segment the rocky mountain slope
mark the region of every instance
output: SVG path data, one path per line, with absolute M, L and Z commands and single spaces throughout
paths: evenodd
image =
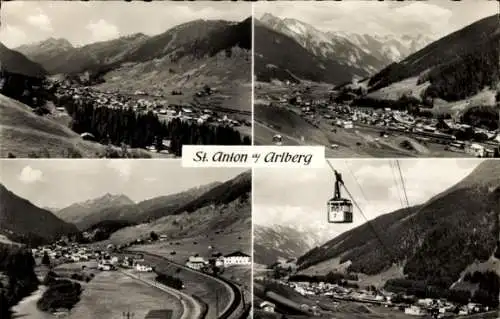
M 46 68 L 50 74 L 62 73 L 67 74 L 80 73 L 87 71 L 93 73 L 106 72 L 120 68 L 125 63 L 139 64 L 152 61 L 168 63 L 172 68 L 181 59 L 187 57 L 198 60 L 202 60 L 214 56 L 220 52 L 227 52 L 228 56 L 231 50 L 236 47 L 246 50 L 251 50 L 251 19 L 238 23 L 220 20 L 197 20 L 182 24 L 168 30 L 161 34 L 153 36 L 147 36 L 143 34 L 134 34 L 109 41 L 94 43 L 80 47 L 74 47 L 67 41 L 63 39 L 51 39 L 31 45 L 25 45 L 17 48 L 18 51 L 23 53 Z M 169 67 L 155 70 L 169 72 Z
M 166 196 L 162 196 L 135 203 L 127 197 L 123 195 L 111 195 L 107 194 L 102 197 L 81 203 L 77 203 L 58 211 L 55 214 L 65 221 L 73 223 L 81 230 L 87 229 L 97 224 L 108 221 L 126 221 L 130 223 L 139 223 L 144 221 L 153 220 L 170 214 L 190 203 L 194 200 L 219 183 L 215 183 L 200 187 L 196 187 L 182 192 Z
M 385 89 L 407 80 L 411 80 L 405 85 L 401 85 L 400 94 L 412 95 L 418 99 L 433 98 L 438 98 L 448 101 L 455 101 L 462 100 L 477 94 L 486 88 L 496 90 L 500 81 L 500 22 L 498 13 L 474 23 L 435 41 L 401 61 L 388 66 L 377 74 L 370 78 L 368 86 L 370 92 Z
M 273 264 L 279 258 L 283 258 L 287 259 L 292 258 L 296 258 L 302 255 L 318 244 L 318 240 L 310 233 L 298 230 L 292 227 L 279 225 L 268 226 L 254 225 L 254 262 L 258 264 L 269 265 Z
M 266 12 L 258 21 L 259 33 L 256 37 L 256 48 L 264 61 L 293 74 L 297 77 L 315 81 L 319 80 L 338 84 L 345 80 L 349 81 L 353 78 L 364 78 L 375 73 L 391 63 L 396 62 L 426 45 L 432 40 L 425 36 L 404 35 L 399 37 L 389 35 L 385 36 L 360 35 L 347 32 L 328 32 L 319 30 L 311 25 L 295 19 L 288 18 L 282 19 Z M 317 67 L 316 73 L 320 73 L 322 69 L 330 68 L 343 73 L 334 76 L 305 73 L 299 66 L 291 63 L 286 65 L 278 63 L 281 54 L 284 61 L 288 56 L 304 55 L 307 67 L 311 68 L 313 73 Z M 292 39 L 317 59 L 311 59 L 303 50 L 299 50 L 292 44 L 271 32 L 266 32 L 260 28 L 265 27 Z M 286 51 L 286 49 L 297 50 L 293 55 Z M 271 37 L 266 39 L 257 39 L 261 37 Z M 260 76 L 265 80 L 266 76 L 264 74 Z M 275 75 L 280 80 L 279 75 Z M 275 63 L 271 62 L 276 59 Z
M 40 208 L 10 191 L 4 186 L 0 184 L 0 232 L 9 238 L 17 242 L 26 243 L 41 243 L 51 241 L 59 238 L 60 236 L 79 233 L 77 228 L 73 225 L 63 221 L 50 212 Z
M 302 269 L 320 270 L 326 273 L 340 264 L 350 264 L 349 271 L 371 275 L 379 274 L 389 270 L 394 266 L 401 267 L 405 277 L 409 279 L 423 281 L 443 287 L 449 287 L 461 276 L 461 272 L 475 262 L 486 262 L 493 254 L 498 240 L 500 207 L 500 162 L 492 160 L 485 160 L 471 174 L 452 187 L 421 205 L 403 209 L 378 217 L 369 224 L 364 224 L 340 235 L 321 246 L 315 248 L 303 255 L 299 260 Z M 395 273 L 396 277 L 404 275 Z

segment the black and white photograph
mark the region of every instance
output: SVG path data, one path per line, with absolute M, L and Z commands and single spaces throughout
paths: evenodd
M 251 145 L 252 80 L 251 57 L 252 8 L 250 3 L 189 2 L 97 1 L 16 1 L 2 3 L 0 37 L 0 158 L 163 158 L 180 157 L 183 144 L 224 145 Z
M 254 197 L 253 206 L 254 240 L 253 272 L 254 288 L 254 318 L 381 318 L 407 319 L 417 316 L 424 318 L 497 318 L 499 305 L 500 275 L 499 219 L 500 213 L 500 161 L 492 159 L 378 159 L 348 160 L 332 159 L 322 169 L 254 169 Z
M 433 0 L 427 1 L 357 1 L 343 0 L 314 2 L 260 1 L 254 4 L 254 79 L 254 144 L 259 145 L 325 145 L 328 158 L 465 157 L 498 157 L 500 144 L 500 67 L 498 62 L 500 34 L 499 2 L 495 1 L 474 0 L 466 1 Z
M 251 174 L 249 170 L 233 168 L 183 168 L 180 160 L 63 160 L 3 159 L 1 163 L 0 191 L 0 318 L 49 318 L 100 319 L 144 318 L 189 319 L 249 318 L 251 310 Z

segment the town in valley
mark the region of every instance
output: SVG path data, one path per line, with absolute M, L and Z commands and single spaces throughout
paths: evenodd
M 154 161 L 146 165 L 145 160 L 129 161 L 91 161 L 67 160 L 64 165 L 59 161 L 18 160 L 12 161 L 5 160 L 1 163 L 3 172 L 0 187 L 0 221 L 0 300 L 2 318 L 28 317 L 33 318 L 124 318 L 129 315 L 138 318 L 166 318 L 170 319 L 191 318 L 250 318 L 251 312 L 251 172 L 239 169 L 203 169 L 207 173 L 200 175 L 197 169 L 182 168 L 179 160 Z M 77 189 L 67 189 L 66 179 L 78 179 Z M 169 180 L 176 179 L 175 183 L 165 183 Z

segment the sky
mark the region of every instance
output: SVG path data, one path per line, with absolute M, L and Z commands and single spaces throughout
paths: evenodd
M 177 25 L 197 19 L 219 19 L 233 21 L 241 21 L 251 16 L 251 3 L 217 2 L 206 1 L 186 2 L 159 1 L 149 2 L 135 1 L 131 2 L 119 1 L 14 1 L 2 3 L 0 16 L 1 20 L 0 41 L 9 48 L 14 48 L 20 45 L 39 42 L 51 38 L 65 38 L 74 45 L 81 45 L 114 39 L 118 37 L 141 32 L 148 35 L 159 34 Z
M 482 0 L 467 0 L 458 2 L 447 0 L 409 1 L 400 2 L 386 1 L 357 1 L 345 1 L 295 2 L 291 5 L 286 3 L 259 1 L 255 5 L 255 15 L 258 19 L 265 13 L 270 13 L 281 18 L 294 18 L 310 24 L 323 31 L 338 31 L 380 35 L 393 34 L 410 34 L 419 33 L 437 39 L 485 17 L 498 13 L 500 4 L 496 1 Z
M 346 186 L 363 213 L 354 207 L 353 224 L 328 224 L 326 202 L 333 197 L 335 177 L 332 171 L 327 165 L 320 169 L 275 169 L 254 169 L 254 187 L 253 220 L 256 225 L 271 226 L 277 224 L 290 226 L 307 231 L 313 231 L 325 240 L 330 239 L 348 230 L 356 227 L 366 222 L 363 215 L 369 220 L 376 217 L 405 207 L 404 193 L 400 185 L 398 170 L 391 169 L 394 160 L 370 159 L 366 160 L 330 160 L 333 167 L 341 173 Z M 424 202 L 455 184 L 471 172 L 482 160 L 478 159 L 445 159 L 435 160 L 418 159 L 416 160 L 399 160 L 409 204 L 413 206 Z M 398 185 L 396 185 L 393 172 L 397 174 Z M 348 197 L 344 190 L 343 197 Z
M 0 182 L 8 189 L 17 195 L 30 201 L 39 207 L 56 208 L 63 208 L 75 203 L 100 197 L 108 193 L 115 195 L 124 194 L 136 202 L 155 197 L 173 194 L 195 187 L 218 181 L 223 182 L 236 176 L 244 171 L 240 168 L 181 168 L 181 160 L 72 160 L 68 159 L 60 160 L 19 160 L 0 160 Z

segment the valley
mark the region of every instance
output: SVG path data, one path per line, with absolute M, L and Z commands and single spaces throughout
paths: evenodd
M 343 221 L 330 221 L 327 229 L 338 234 L 329 240 L 306 244 L 308 234 L 318 235 L 322 230 L 318 226 L 302 234 L 298 230 L 308 217 L 297 215 L 288 219 L 287 226 L 280 228 L 265 224 L 265 217 L 259 215 L 261 225 L 257 225 L 254 247 L 254 301 L 257 318 L 277 318 L 282 315 L 298 318 L 326 317 L 351 318 L 410 318 L 414 316 L 429 318 L 494 318 L 498 310 L 498 293 L 500 286 L 498 233 L 500 212 L 499 208 L 500 162 L 490 159 L 477 161 L 471 170 L 438 192 L 429 194 L 416 201 L 416 194 L 426 188 L 426 177 L 417 178 L 418 174 L 408 170 L 421 162 L 426 168 L 426 175 L 435 176 L 436 165 L 423 159 L 412 159 L 389 165 L 378 160 L 374 167 L 366 159 L 364 165 L 377 168 L 379 174 L 370 174 L 368 169 L 355 169 L 353 163 L 344 174 L 343 192 L 352 207 L 355 223 Z M 400 194 L 387 193 L 388 201 L 401 199 L 402 208 L 375 214 L 372 205 L 379 207 L 382 189 L 391 189 L 394 182 Z M 316 223 L 318 207 L 305 205 L 296 209 L 310 214 L 309 224 Z M 309 196 L 293 194 L 292 189 L 297 185 L 295 181 L 287 180 L 288 188 L 282 189 L 286 196 Z M 461 160 L 447 159 L 447 169 L 460 171 Z M 308 182 L 317 192 L 324 187 L 319 177 Z M 266 174 L 266 184 L 276 185 L 279 174 L 273 176 L 270 172 Z M 255 206 L 261 209 L 267 205 L 258 200 L 264 190 L 256 192 Z M 331 165 L 340 170 L 342 160 L 331 159 Z M 287 201 L 282 207 L 283 212 L 296 203 Z M 269 205 L 278 213 L 282 213 L 275 202 Z M 327 196 L 328 191 L 321 191 L 322 196 Z M 371 185 L 370 178 L 378 181 Z M 290 172 L 280 177 L 294 175 Z M 304 177 L 296 176 L 298 182 Z M 303 202 L 312 202 L 304 197 Z
M 183 144 L 228 145 L 251 145 L 251 33 L 250 6 L 236 6 L 232 16 L 238 16 L 237 21 L 228 21 L 220 19 L 204 20 L 195 15 L 178 24 L 172 24 L 156 34 L 128 31 L 111 39 L 95 40 L 82 44 L 73 44 L 78 40 L 61 37 L 65 30 L 52 30 L 51 36 L 41 41 L 35 41 L 14 47 L 0 46 L 0 95 L 2 138 L 1 156 L 5 158 L 165 158 L 180 157 Z M 58 9 L 40 4 L 32 4 L 48 14 L 56 14 Z M 104 5 L 109 15 L 111 7 L 125 4 L 111 3 Z M 181 10 L 178 5 L 165 3 L 172 10 Z M 80 7 L 78 3 L 66 3 L 65 7 Z M 145 21 L 146 26 L 136 25 L 137 29 L 146 28 L 152 21 Z M 97 10 L 97 5 L 83 10 Z M 39 135 L 41 143 L 34 142 Z
M 326 156 L 334 158 L 355 157 L 498 157 L 500 148 L 500 109 L 499 105 L 500 71 L 498 64 L 499 23 L 497 14 L 482 18 L 441 38 L 420 36 L 366 34 L 360 35 L 352 32 L 323 30 L 296 18 L 276 16 L 262 7 L 256 20 L 255 35 L 255 143 L 259 145 L 323 145 L 326 149 Z
M 157 312 L 174 319 L 203 318 L 209 319 L 228 318 L 247 318 L 250 309 L 251 291 L 251 171 L 241 172 L 227 179 L 213 179 L 171 194 L 147 198 L 142 201 L 133 201 L 126 195 L 113 195 L 109 193 L 97 198 L 75 203 L 63 208 L 42 209 L 2 186 L 1 199 L 3 204 L 0 213 L 0 231 L 6 239 L 0 246 L 0 295 L 9 298 L 13 317 L 20 315 L 54 318 L 62 315 L 68 318 L 122 318 L 124 312 L 144 318 Z M 31 271 L 38 280 L 33 279 L 33 288 L 17 298 L 6 283 L 11 273 L 8 255 L 18 251 L 34 262 Z M 8 216 L 22 207 L 26 214 L 16 219 Z M 49 174 L 50 161 L 45 163 L 44 173 Z M 44 218 L 43 230 L 39 229 L 40 222 L 35 218 Z M 180 162 L 176 161 L 169 164 L 178 170 Z M 18 242 L 18 248 L 8 242 Z M 10 165 L 3 163 L 2 169 Z M 110 170 L 105 168 L 100 174 Z M 23 271 L 24 276 L 31 272 Z

